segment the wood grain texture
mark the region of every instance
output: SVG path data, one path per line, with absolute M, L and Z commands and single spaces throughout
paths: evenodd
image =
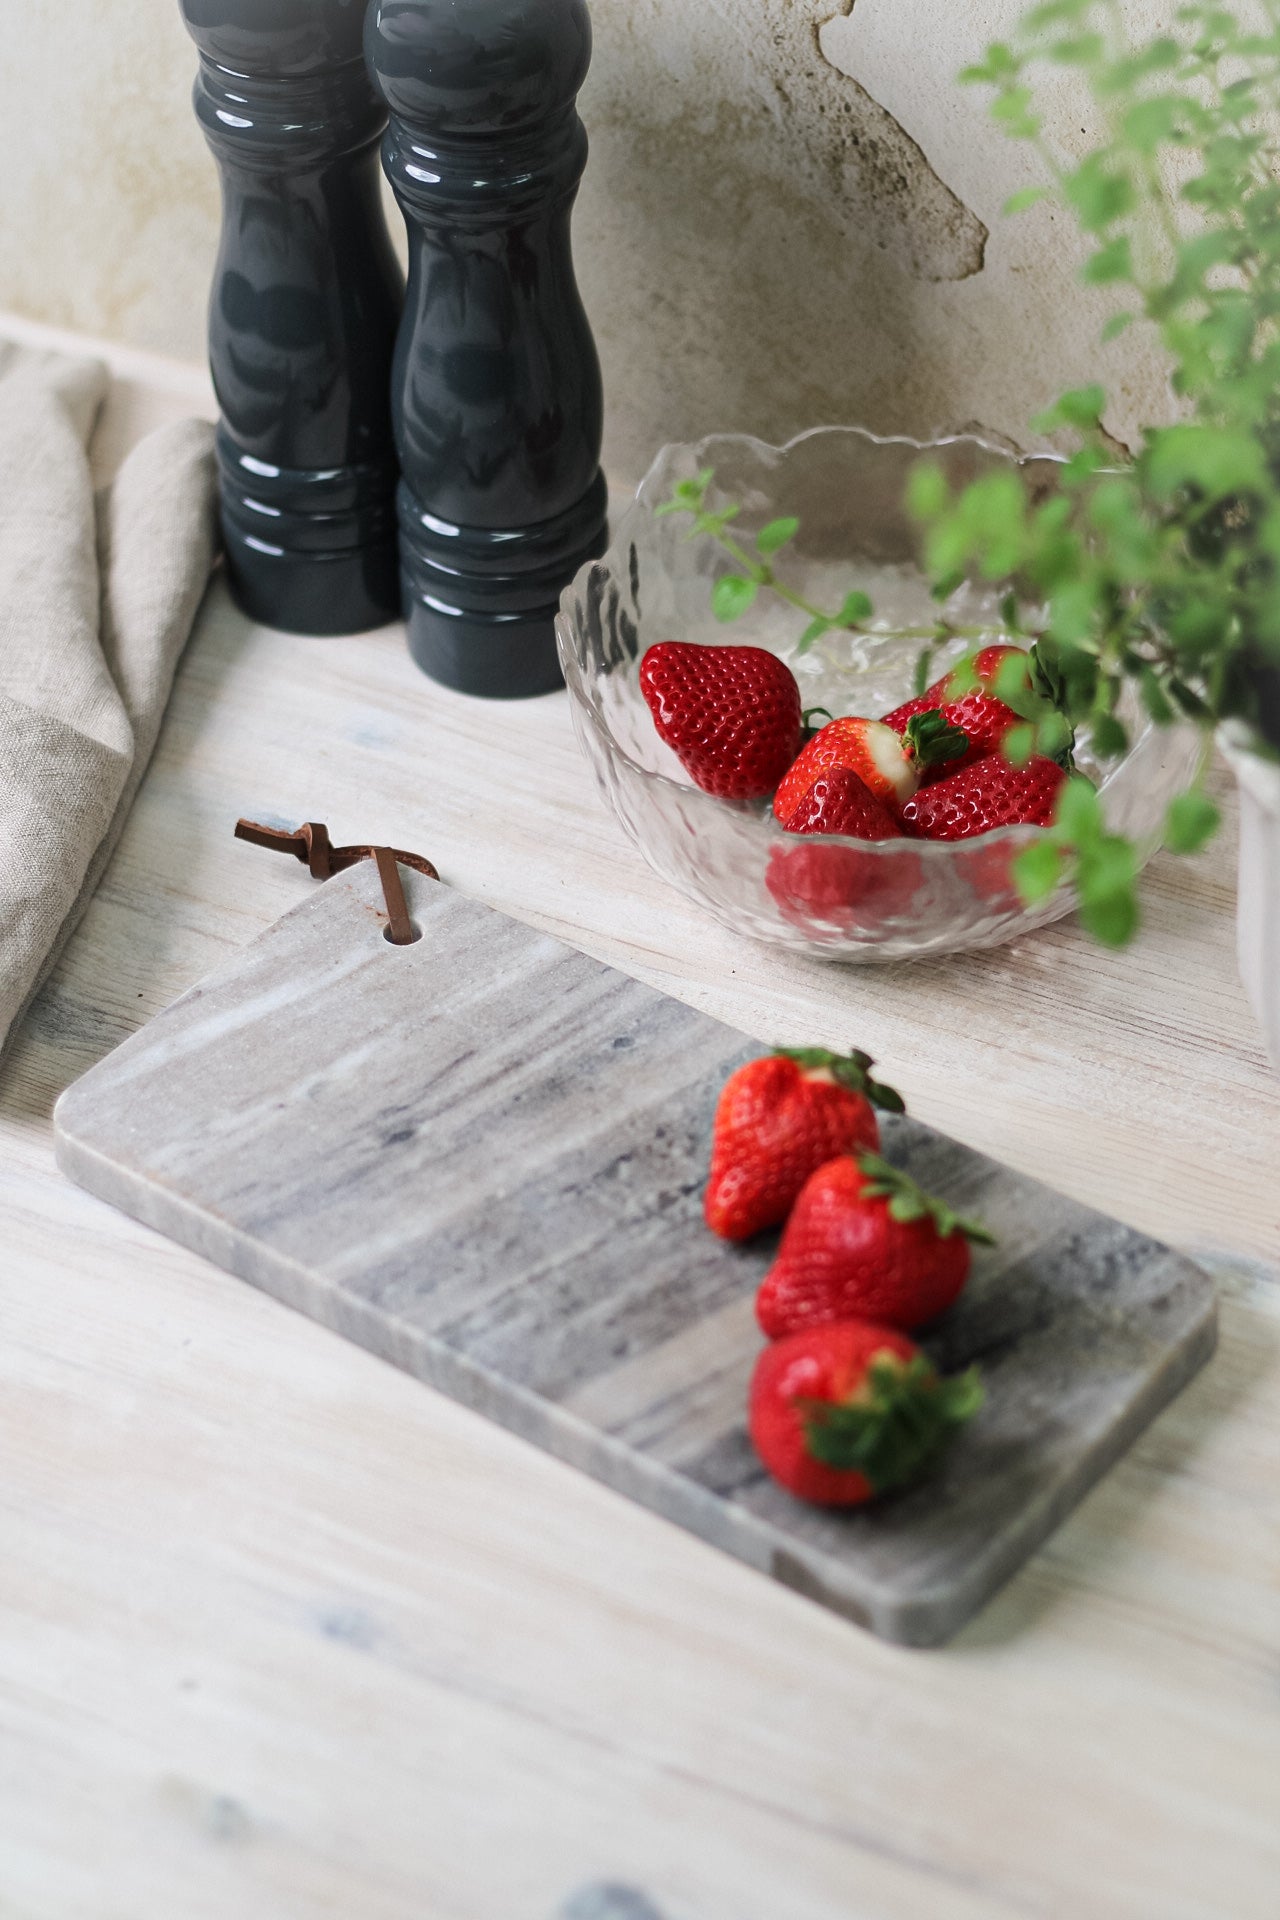
M 756 1567 L 894 1641 L 927 1647 L 952 1638 L 1209 1356 L 1217 1333 L 1213 1284 L 1191 1262 L 904 1117 L 885 1116 L 884 1150 L 926 1189 L 990 1227 L 998 1246 L 978 1251 L 966 1293 L 927 1343 L 944 1372 L 982 1366 L 988 1403 L 924 1483 L 870 1512 L 831 1514 L 800 1505 L 765 1475 L 745 1433 L 746 1390 L 759 1345 L 751 1304 L 775 1244 L 728 1247 L 703 1226 L 701 1200 L 715 1099 L 727 1076 L 756 1050 L 740 1033 L 408 869 L 403 874 L 418 942 L 392 947 L 379 872 L 370 862 L 333 879 L 66 1092 L 53 1115 L 59 1164 L 88 1189 L 421 1379 Z
M 216 584 L 182 670 L 156 759 L 99 896 L 17 1042 L 0 1098 L 0 1911 L 19 1920 L 542 1920 L 592 1881 L 640 1887 L 668 1920 L 1207 1920 L 1273 1920 L 1280 1869 L 1280 1182 L 1280 1097 L 1234 974 L 1234 796 L 1224 843 L 1192 861 L 1157 860 L 1144 878 L 1145 932 L 1126 954 L 1104 956 L 1069 924 L 1001 953 L 875 974 L 794 963 L 721 933 L 646 872 L 592 793 L 561 697 L 500 711 L 442 692 L 410 668 L 399 631 L 320 645 L 246 627 Z M 1031 1562 L 945 1652 L 921 1656 L 866 1636 L 82 1193 L 54 1169 L 49 1111 L 67 1083 L 314 889 L 304 870 L 232 841 L 238 812 L 326 818 L 338 836 L 421 848 L 455 887 L 555 933 L 763 1040 L 866 1044 L 923 1120 L 1213 1264 L 1222 1285 L 1219 1353 Z M 192 402 L 135 369 L 104 426 L 115 446 Z

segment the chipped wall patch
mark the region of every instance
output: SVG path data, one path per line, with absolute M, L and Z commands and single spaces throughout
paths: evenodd
M 958 281 L 982 271 L 988 229 L 939 176 L 918 144 L 862 85 L 829 60 L 822 49 L 822 30 L 832 19 L 849 16 L 856 0 L 847 0 L 834 12 L 827 0 L 711 0 L 716 14 L 754 51 L 778 130 L 785 137 L 790 165 L 802 172 L 849 235 L 896 256 L 912 276 L 927 281 Z

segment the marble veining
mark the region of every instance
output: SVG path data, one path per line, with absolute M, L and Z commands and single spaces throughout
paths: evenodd
M 981 1363 L 988 1403 L 928 1482 L 876 1508 L 837 1516 L 803 1508 L 764 1476 L 742 1424 L 746 1386 L 759 1343 L 750 1302 L 773 1245 L 727 1248 L 701 1225 L 701 1193 L 712 1110 L 723 1078 L 759 1046 L 708 1017 L 442 886 L 406 871 L 406 892 L 424 938 L 405 949 L 384 942 L 377 875 L 368 865 L 335 878 L 70 1088 L 55 1113 L 60 1165 L 84 1186 L 254 1284 L 755 1566 L 893 1640 L 929 1645 L 948 1638 L 1025 1559 L 1213 1351 L 1217 1311 L 1209 1278 L 1168 1249 L 907 1119 L 885 1126 L 886 1152 L 958 1207 L 983 1215 L 1000 1244 L 978 1256 L 968 1291 L 926 1344 L 947 1369 Z

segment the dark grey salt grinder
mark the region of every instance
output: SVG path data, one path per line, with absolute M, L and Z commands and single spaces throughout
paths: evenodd
M 181 0 L 182 16 L 202 56 L 195 92 L 196 113 L 221 170 L 224 220 L 210 308 L 210 360 L 222 415 L 218 435 L 223 531 L 232 586 L 242 607 L 264 622 L 295 631 L 341 634 L 380 625 L 399 612 L 394 496 L 397 473 L 390 414 L 390 370 L 404 284 L 382 214 L 377 146 L 387 118 L 368 78 L 362 55 L 364 0 Z
M 501 698 L 536 694 L 560 684 L 552 627 L 559 594 L 581 564 L 603 551 L 608 496 L 600 465 L 602 398 L 598 360 L 571 266 L 570 217 L 588 146 L 575 101 L 590 60 L 590 21 L 584 0 L 371 0 L 365 35 L 369 67 L 391 113 L 383 159 L 409 228 L 411 277 L 393 372 L 393 405 L 402 474 L 399 499 L 402 581 L 411 652 L 428 675 L 464 691 Z

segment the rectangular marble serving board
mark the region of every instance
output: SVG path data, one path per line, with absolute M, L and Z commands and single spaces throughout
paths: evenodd
M 909 1492 L 856 1512 L 807 1509 L 766 1478 L 748 1442 L 743 1410 L 759 1341 L 751 1303 L 774 1246 L 729 1247 L 704 1228 L 701 1203 L 713 1107 L 726 1075 L 761 1046 L 702 1014 L 426 877 L 403 872 L 421 940 L 389 945 L 377 873 L 370 862 L 333 879 L 67 1090 L 54 1115 L 60 1164 L 83 1186 L 258 1287 L 773 1577 L 895 1641 L 928 1646 L 948 1639 L 1026 1558 L 1213 1351 L 1217 1316 L 1212 1282 L 1178 1254 L 908 1119 L 887 1120 L 884 1150 L 926 1187 L 991 1226 L 999 1247 L 978 1252 L 967 1292 L 924 1344 L 945 1370 L 980 1364 L 988 1402 L 933 1476 Z

